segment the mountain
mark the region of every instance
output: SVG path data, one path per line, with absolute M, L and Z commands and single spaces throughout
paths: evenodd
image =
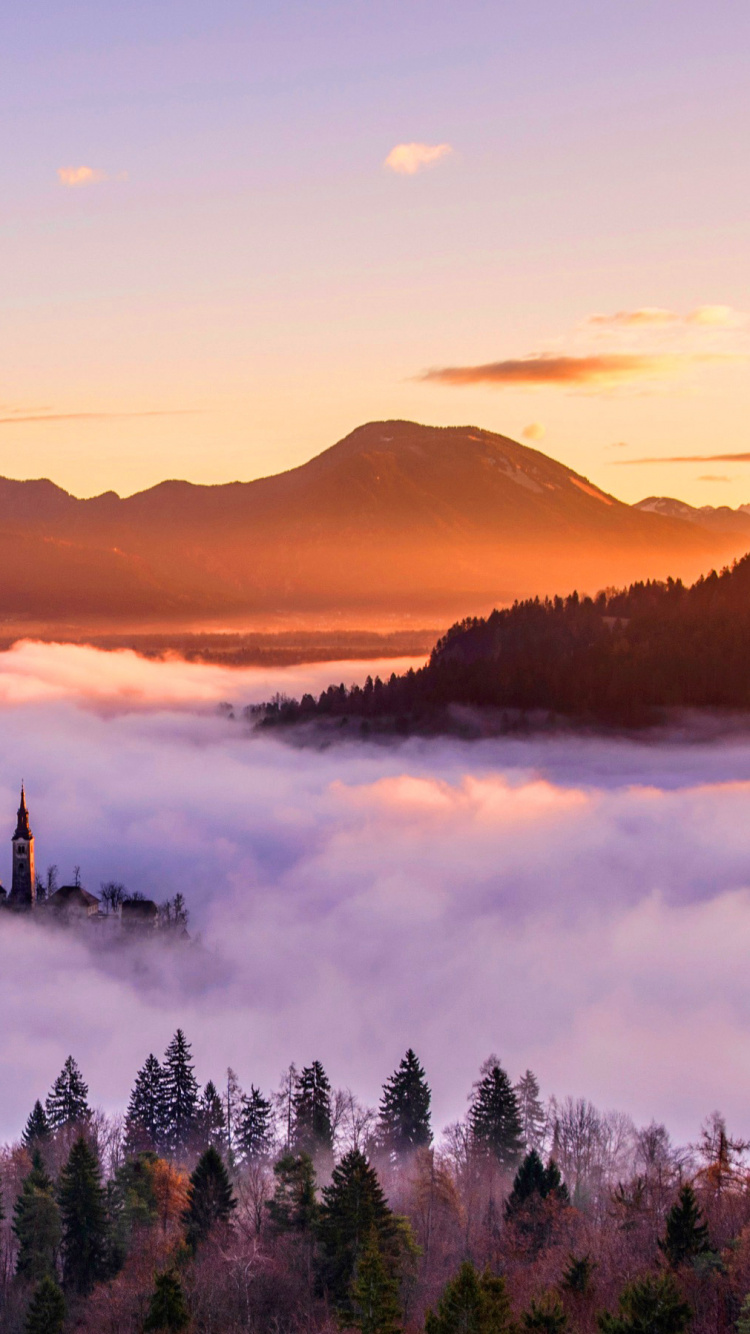
M 567 586 L 591 589 L 672 570 L 685 577 L 745 550 L 744 536 L 621 503 L 563 464 L 510 439 L 476 428 L 436 428 L 400 421 L 365 424 L 306 464 L 281 474 L 245 483 L 201 487 L 174 479 L 124 499 L 113 492 L 78 500 L 47 480 L 0 482 L 0 615 L 53 621 L 170 622 L 305 614 L 358 621 L 429 615 L 449 620 L 459 612 L 480 611 L 521 596 Z
M 686 503 L 670 497 L 648 497 L 633 506 L 641 511 L 684 520 L 716 533 L 723 533 L 750 538 L 750 505 L 742 505 L 736 509 L 726 506 L 710 506 L 694 507 Z

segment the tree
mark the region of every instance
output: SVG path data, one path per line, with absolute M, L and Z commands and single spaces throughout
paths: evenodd
M 331 1184 L 322 1190 L 323 1200 L 318 1228 L 321 1257 L 320 1274 L 322 1285 L 339 1311 L 343 1313 L 351 1310 L 351 1285 L 356 1273 L 359 1260 L 373 1233 L 388 1275 L 392 1277 L 395 1273 L 400 1255 L 399 1226 L 388 1205 L 376 1173 L 360 1150 L 350 1150 L 333 1170 Z
M 522 1314 L 521 1327 L 525 1334 L 562 1334 L 568 1325 L 568 1317 L 560 1300 L 553 1294 L 548 1294 L 540 1301 L 532 1300 L 528 1310 Z
M 319 1208 L 316 1196 L 315 1172 L 312 1160 L 308 1154 L 297 1155 L 286 1154 L 273 1166 L 276 1184 L 273 1198 L 266 1205 L 272 1225 L 280 1232 L 309 1232 L 317 1221 Z
M 207 1081 L 197 1106 L 195 1139 L 200 1151 L 213 1146 L 220 1152 L 227 1152 L 226 1120 L 221 1099 L 213 1082 Z
M 41 1279 L 34 1292 L 27 1314 L 25 1326 L 25 1334 L 62 1334 L 66 1313 L 66 1304 L 62 1291 L 52 1277 L 48 1275 Z
M 396 1072 L 384 1084 L 380 1107 L 378 1133 L 381 1141 L 386 1150 L 400 1156 L 420 1147 L 428 1147 L 432 1140 L 430 1117 L 431 1092 L 425 1077 L 425 1073 L 412 1049 L 408 1049 Z
M 162 1141 L 165 1118 L 165 1094 L 162 1068 L 157 1058 L 151 1053 L 137 1074 L 127 1109 L 125 1127 L 125 1150 L 128 1156 L 146 1151 L 158 1151 Z
M 144 1334 L 160 1334 L 164 1331 L 173 1334 L 186 1328 L 190 1319 L 189 1313 L 178 1274 L 172 1269 L 156 1275 L 154 1292 L 151 1297 L 148 1311 L 143 1326 Z
M 13 1231 L 18 1243 L 18 1253 L 16 1263 L 16 1273 L 19 1277 L 36 1282 L 48 1274 L 54 1275 L 57 1255 L 61 1239 L 61 1226 L 59 1209 L 54 1194 L 53 1183 L 45 1169 L 38 1150 L 34 1155 L 31 1171 L 27 1174 L 14 1206 Z
M 503 1278 L 494 1276 L 487 1270 L 480 1276 L 471 1262 L 466 1260 L 461 1266 L 456 1275 L 446 1286 L 439 1300 L 436 1311 L 428 1310 L 425 1321 L 425 1334 L 505 1334 L 513 1329 L 509 1299 Z
M 80 1125 L 90 1120 L 91 1112 L 88 1102 L 88 1088 L 73 1057 L 69 1055 L 46 1100 L 46 1114 L 50 1129 L 54 1131 L 70 1126 Z
M 191 1049 L 182 1030 L 178 1028 L 166 1052 L 163 1065 L 164 1146 L 169 1156 L 183 1160 L 192 1145 L 195 1133 L 198 1095 L 198 1086 L 194 1074 L 191 1058 Z
M 681 1187 L 677 1200 L 667 1215 L 665 1237 L 658 1242 L 659 1247 L 671 1268 L 676 1269 L 683 1263 L 709 1250 L 708 1227 L 702 1216 L 692 1185 L 686 1183 Z
M 310 1067 L 304 1067 L 298 1078 L 292 1102 L 293 1112 L 292 1146 L 296 1153 L 307 1153 L 312 1156 L 321 1151 L 331 1152 L 333 1147 L 333 1134 L 331 1116 L 331 1086 L 321 1063 L 315 1060 Z
M 67 1163 L 61 1172 L 58 1195 L 62 1227 L 63 1278 L 65 1285 L 79 1294 L 86 1295 L 98 1280 L 106 1276 L 107 1239 L 107 1219 L 105 1198 L 98 1159 L 82 1135 L 73 1144 Z
M 51 1131 L 48 1119 L 41 1101 L 37 1100 L 27 1120 L 22 1136 L 22 1142 L 25 1148 L 30 1152 L 40 1148 L 50 1140 Z
M 626 1285 L 619 1298 L 619 1314 L 603 1312 L 596 1318 L 601 1334 L 683 1334 L 692 1320 L 692 1312 L 688 1303 L 683 1300 L 671 1275 L 648 1275 L 643 1279 L 634 1281 Z
M 587 1296 L 590 1292 L 596 1263 L 587 1255 L 578 1257 L 571 1253 L 561 1279 L 561 1288 L 573 1296 L 580 1297 Z
M 399 1285 L 397 1280 L 389 1270 L 381 1254 L 376 1231 L 372 1229 L 362 1250 L 351 1289 L 351 1312 L 349 1323 L 363 1334 L 396 1334 L 400 1327 Z
M 258 1162 L 269 1156 L 272 1143 L 272 1105 L 253 1084 L 250 1093 L 243 1098 L 239 1121 L 235 1129 L 235 1148 L 242 1161 L 249 1163 Z
M 568 1193 L 555 1162 L 551 1158 L 546 1169 L 536 1150 L 532 1149 L 524 1158 L 515 1176 L 512 1189 L 505 1206 L 506 1219 L 521 1225 L 534 1222 L 532 1215 L 538 1212 L 538 1206 L 544 1201 L 566 1204 L 568 1200 Z
M 209 1147 L 203 1154 L 190 1178 L 187 1207 L 183 1216 L 186 1227 L 186 1241 L 193 1250 L 208 1237 L 213 1228 L 220 1224 L 227 1224 L 237 1204 L 223 1160 L 215 1148 Z
M 533 1149 L 541 1152 L 544 1141 L 546 1118 L 544 1107 L 540 1097 L 540 1089 L 538 1081 L 531 1070 L 527 1070 L 514 1087 L 518 1104 L 521 1127 L 521 1135 L 527 1152 Z
M 501 1167 L 512 1168 L 516 1166 L 523 1149 L 520 1118 L 517 1099 L 508 1077 L 496 1057 L 491 1056 L 482 1068 L 481 1077 L 476 1086 L 469 1114 L 469 1122 L 474 1143 L 479 1148 L 494 1155 Z

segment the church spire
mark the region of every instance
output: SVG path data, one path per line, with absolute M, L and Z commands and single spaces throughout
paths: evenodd
M 29 815 L 26 803 L 24 785 L 22 781 L 20 804 L 18 811 L 17 825 L 14 838 L 30 839 L 32 837 L 30 828 Z

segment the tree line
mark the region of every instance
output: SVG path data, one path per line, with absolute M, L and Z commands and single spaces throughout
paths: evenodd
M 486 1060 L 470 1093 L 466 1116 L 434 1137 L 430 1083 L 411 1049 L 383 1085 L 378 1107 L 365 1107 L 350 1090 L 333 1089 L 321 1061 L 286 1069 L 276 1092 L 243 1091 L 234 1073 L 199 1088 L 188 1038 L 178 1029 L 161 1060 L 151 1053 L 138 1071 L 124 1116 L 107 1117 L 91 1107 L 87 1085 L 75 1060 L 69 1056 L 46 1097 L 33 1104 L 19 1141 L 5 1147 L 0 1162 L 0 1329 L 11 1334 L 135 1334 L 182 1330 L 211 1334 L 359 1331 L 363 1334 L 578 1334 L 699 1334 L 727 1330 L 750 1334 L 750 1145 L 731 1137 L 718 1113 L 708 1119 L 696 1144 L 679 1149 L 659 1124 L 637 1129 L 627 1116 L 601 1113 L 585 1100 L 542 1099 L 537 1078 L 528 1070 L 514 1083 L 495 1055 Z
M 469 618 L 454 625 L 438 643 L 425 667 L 383 680 L 368 677 L 364 686 L 331 685 L 316 698 L 308 694 L 297 700 L 279 697 L 246 713 L 261 726 L 336 719 L 340 725 L 355 724 L 365 734 L 372 729 L 456 726 L 455 706 L 505 712 L 504 725 L 516 726 L 530 715 L 547 715 L 615 725 L 641 726 L 659 721 L 665 710 L 680 708 L 750 709 L 750 679 L 745 668 L 750 649 L 750 555 L 730 567 L 701 578 L 689 588 L 679 580 L 639 582 L 624 590 L 603 591 L 593 598 L 579 595 L 522 601 L 484 618 Z

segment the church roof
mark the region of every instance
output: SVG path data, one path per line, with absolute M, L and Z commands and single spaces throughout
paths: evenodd
M 50 898 L 48 902 L 51 907 L 58 908 L 66 907 L 72 903 L 84 904 L 88 906 L 94 906 L 99 904 L 99 898 L 80 886 L 72 885 L 67 885 L 59 888 Z
M 28 810 L 26 804 L 25 793 L 23 784 L 22 783 L 20 804 L 18 811 L 17 825 L 13 838 L 17 838 L 30 839 L 32 836 L 30 828 Z

